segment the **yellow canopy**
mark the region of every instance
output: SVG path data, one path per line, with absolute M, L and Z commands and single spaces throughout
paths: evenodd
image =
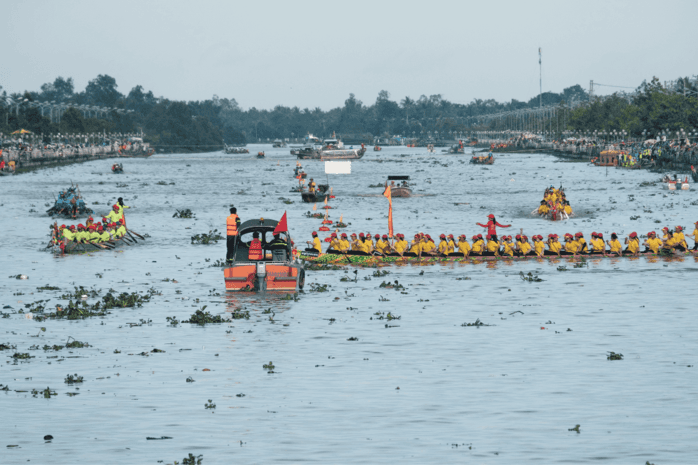
M 11 133 L 12 135 L 19 134 L 31 134 L 32 132 L 28 130 L 24 129 L 20 129 L 20 130 L 15 131 Z

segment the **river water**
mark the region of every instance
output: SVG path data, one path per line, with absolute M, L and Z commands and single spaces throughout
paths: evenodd
M 598 463 L 694 463 L 698 454 L 698 349 L 695 299 L 696 259 L 598 259 L 578 268 L 566 260 L 384 267 L 390 274 L 373 278 L 374 268 L 308 272 L 305 291 L 296 302 L 276 295 L 225 295 L 221 268 L 210 266 L 225 255 L 225 244 L 191 245 L 190 235 L 224 229 L 229 205 L 237 205 L 241 218 L 280 218 L 285 210 L 295 243 L 305 242 L 321 222 L 304 216 L 312 207 L 292 192 L 294 159 L 286 150 L 252 145 L 249 155 L 202 154 L 157 156 L 124 161 L 124 175 L 111 175 L 109 159 L 0 179 L 0 303 L 8 317 L 0 319 L 0 342 L 18 347 L 0 352 L 0 383 L 10 388 L 0 392 L 0 463 L 172 463 L 190 454 L 203 455 L 204 463 Z M 505 154 L 489 167 L 468 164 L 469 155 L 426 154 L 423 148 L 392 147 L 352 163 L 352 175 L 325 175 L 322 162 L 304 161 L 309 176 L 333 185 L 331 218 L 351 223 L 347 232 L 387 233 L 387 201 L 378 187 L 390 175 L 411 175 L 416 196 L 394 200 L 395 232 L 478 234 L 489 213 L 527 234 L 614 232 L 624 235 L 680 224 L 689 227 L 698 219 L 694 191 L 669 193 L 654 174 L 568 163 L 544 154 Z M 70 181 L 77 182 L 86 201 L 99 213 L 106 213 L 119 195 L 125 198 L 129 228 L 150 238 L 127 248 L 59 258 L 44 250 L 50 219 L 43 213 Z M 161 292 L 140 308 L 115 309 L 105 318 L 35 321 L 18 312 L 26 304 L 47 298 L 49 307 L 62 302 L 60 295 L 78 285 L 122 292 L 143 292 L 152 287 Z M 530 215 L 548 185 L 563 185 L 578 216 L 556 224 Z M 185 320 L 204 304 L 211 313 L 224 315 L 244 306 L 252 318 L 205 326 L 168 324 L 166 316 Z M 31 345 L 64 344 L 70 336 L 92 346 L 60 351 L 29 350 Z M 196 219 L 173 219 L 176 208 L 193 210 Z M 67 373 L 85 378 L 79 388 L 63 383 Z M 48 400 L 29 391 L 48 387 L 58 394 Z M 378 287 L 384 280 L 398 280 L 404 291 Z M 309 292 L 310 283 L 328 284 L 329 292 Z M 31 354 L 34 359 L 13 363 L 14 352 Z M 518 273 L 539 275 L 541 282 L 524 282 Z M 610 351 L 623 354 L 623 360 L 606 360 Z M 61 290 L 40 292 L 37 288 L 49 284 Z M 266 150 L 267 159 L 255 159 L 257 150 Z M 490 326 L 460 326 L 478 320 Z M 274 374 L 262 368 L 272 360 Z M 166 352 L 137 355 L 157 348 Z M 389 312 L 400 319 L 380 319 Z M 210 398 L 216 409 L 204 408 Z

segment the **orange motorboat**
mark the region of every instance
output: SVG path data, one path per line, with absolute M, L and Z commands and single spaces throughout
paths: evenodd
M 273 291 L 296 292 L 304 286 L 305 273 L 303 267 L 294 260 L 290 236 L 287 230 L 285 216 L 281 222 L 267 219 L 249 220 L 240 225 L 238 240 L 235 250 L 232 264 L 224 268 L 224 274 L 226 291 Z M 261 255 L 258 247 L 251 247 L 254 233 L 258 233 L 261 244 Z M 278 239 L 273 238 L 275 233 L 279 235 Z

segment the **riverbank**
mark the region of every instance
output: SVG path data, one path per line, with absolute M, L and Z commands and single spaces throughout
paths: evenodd
M 658 142 L 651 145 L 647 145 L 640 143 L 618 143 L 610 144 L 586 142 L 567 143 L 536 141 L 527 140 L 523 141 L 515 141 L 500 139 L 490 139 L 481 141 L 475 146 L 484 152 L 501 153 L 548 153 L 563 158 L 576 161 L 590 162 L 594 158 L 599 157 L 602 151 L 611 150 L 624 152 L 638 160 L 641 168 L 652 169 L 668 169 L 684 171 L 690 171 L 692 166 L 698 165 L 698 148 L 695 143 L 682 145 L 671 141 Z
M 153 151 L 147 143 L 132 143 L 116 141 L 110 144 L 102 145 L 60 145 L 46 146 L 20 145 L 3 149 L 1 153 L 4 160 L 8 165 L 14 164 L 14 170 L 16 174 L 32 171 L 37 169 L 68 165 L 90 161 L 111 158 L 144 158 L 152 155 Z

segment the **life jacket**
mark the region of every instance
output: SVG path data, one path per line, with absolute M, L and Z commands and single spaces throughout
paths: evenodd
M 238 231 L 237 222 L 238 217 L 236 214 L 232 214 L 227 217 L 227 235 L 230 236 L 236 236 L 238 235 Z
M 258 239 L 253 239 L 250 245 L 248 256 L 248 260 L 263 260 L 262 242 Z

